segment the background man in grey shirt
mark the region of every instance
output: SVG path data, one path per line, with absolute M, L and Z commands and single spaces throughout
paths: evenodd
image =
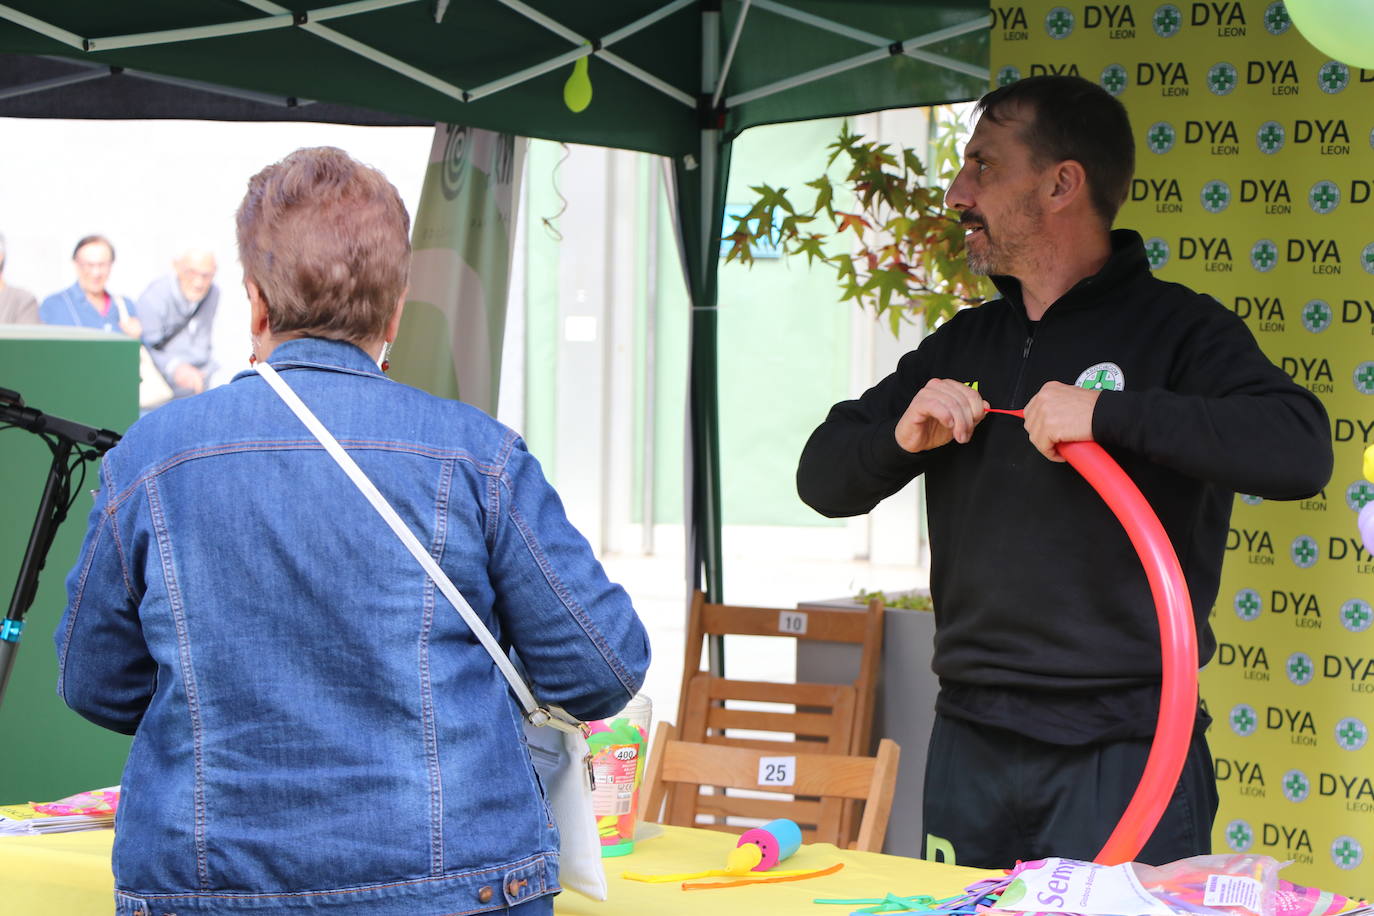
M 138 314 L 143 321 L 143 339 L 158 369 L 171 387 L 176 397 L 184 397 L 199 393 L 206 388 L 217 367 L 211 355 L 212 325 L 219 301 L 220 292 L 213 282 L 217 267 L 214 255 L 207 250 L 189 249 L 173 260 L 173 273 L 157 279 L 145 289 L 137 303 Z

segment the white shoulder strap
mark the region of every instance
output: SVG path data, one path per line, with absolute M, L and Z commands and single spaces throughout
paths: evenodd
M 365 474 L 331 434 L 274 369 L 263 360 L 255 364 L 258 372 L 330 454 L 409 550 L 471 629 L 510 684 L 531 723 L 560 726 L 560 720 L 539 706 L 525 682 L 489 631 L 451 581 Z

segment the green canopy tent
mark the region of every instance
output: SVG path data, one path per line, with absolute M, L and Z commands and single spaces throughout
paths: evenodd
M 531 137 L 636 150 L 670 157 L 674 167 L 677 226 L 692 305 L 689 395 L 689 575 L 719 601 L 721 582 L 716 303 L 718 251 L 732 138 L 750 126 L 972 99 L 987 87 L 988 0 L 528 0 L 363 0 L 281 4 L 264 0 L 11 0 L 0 8 L 0 116 L 25 117 L 317 120 L 364 124 L 456 123 Z M 576 62 L 586 57 L 593 92 L 590 106 L 575 114 L 564 102 L 563 87 Z

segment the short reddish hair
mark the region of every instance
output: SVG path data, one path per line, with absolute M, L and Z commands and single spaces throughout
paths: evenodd
M 360 342 L 381 336 L 408 284 L 410 258 L 409 217 L 397 191 L 378 170 L 360 163 L 335 147 L 302 148 L 253 176 L 236 216 L 238 249 L 245 277 L 258 288 L 267 307 L 271 332 Z

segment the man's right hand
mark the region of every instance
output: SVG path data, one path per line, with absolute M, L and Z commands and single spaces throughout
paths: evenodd
M 926 451 L 946 444 L 953 440 L 963 444 L 969 441 L 977 424 L 983 419 L 989 406 L 974 389 L 962 383 L 948 379 L 931 379 L 914 397 L 898 422 L 895 431 L 895 437 L 900 447 L 911 453 Z

